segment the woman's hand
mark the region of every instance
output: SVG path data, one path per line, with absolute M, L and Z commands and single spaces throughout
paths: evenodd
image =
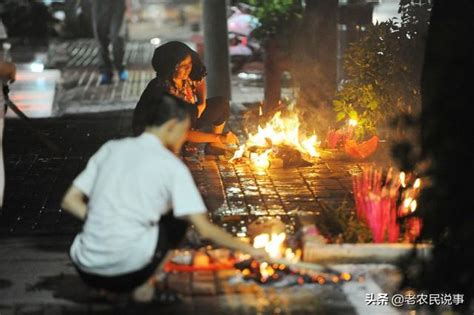
M 238 145 L 239 143 L 239 141 L 236 135 L 233 133 L 229 131 L 229 132 L 223 134 L 218 137 L 220 144 L 225 145 Z
M 197 114 L 197 118 L 200 118 L 206 107 L 206 103 L 205 102 L 201 104 L 198 104 L 197 106 L 197 110 L 198 110 Z

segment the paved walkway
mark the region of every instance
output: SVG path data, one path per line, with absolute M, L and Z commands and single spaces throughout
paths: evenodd
M 34 120 L 34 124 L 62 149 L 61 153 L 51 153 L 16 119 L 7 119 L 4 140 L 4 147 L 7 178 L 4 208 L 0 210 L 0 286 L 0 314 L 114 314 L 123 313 L 150 314 L 158 310 L 115 309 L 108 305 L 97 303 L 89 297 L 70 264 L 66 253 L 73 235 L 80 230 L 81 223 L 60 209 L 60 200 L 73 179 L 83 168 L 89 157 L 107 140 L 130 135 L 131 113 L 139 94 L 153 73 L 138 63 L 131 67 L 131 80 L 126 83 L 117 83 L 109 87 L 98 86 L 95 72 L 88 66 L 80 69 L 74 65 L 81 59 L 77 57 L 75 62 L 63 69 L 63 88 L 59 93 L 57 117 Z M 351 203 L 350 174 L 360 168 L 360 163 L 331 160 L 316 159 L 313 166 L 304 168 L 257 170 L 245 165 L 234 165 L 225 160 L 199 155 L 186 160 L 204 197 L 213 220 L 235 234 L 245 231 L 244 227 L 259 217 L 278 217 L 287 224 L 288 233 L 293 233 L 298 227 L 300 218 L 315 220 L 325 211 L 331 211 L 346 201 Z M 382 292 L 376 284 L 364 281 L 342 285 L 313 285 L 280 289 L 258 287 L 215 296 L 189 296 L 178 306 L 159 308 L 160 314 L 315 314 L 353 314 L 356 303 L 363 304 L 366 285 Z M 262 97 L 262 89 L 257 85 L 233 77 L 233 115 L 230 125 L 241 137 L 245 137 L 240 115 L 245 108 L 242 103 L 259 101 Z M 371 272 L 363 268 L 357 271 L 365 277 Z M 145 49 L 144 44 L 138 44 L 133 49 Z M 134 56 L 146 56 L 143 52 Z M 377 315 L 378 309 L 370 309 Z M 92 60 L 90 56 L 83 60 Z
M 28 132 L 19 120 L 8 119 L 5 133 L 5 143 L 7 180 L 5 205 L 0 214 L 0 234 L 4 238 L 0 243 L 0 314 L 151 314 L 158 309 L 154 306 L 147 311 L 134 308 L 117 309 L 107 304 L 100 303 L 90 297 L 74 271 L 67 256 L 68 247 L 74 234 L 80 230 L 81 223 L 61 210 L 59 206 L 60 199 L 74 177 L 84 166 L 88 158 L 108 139 L 127 136 L 130 129 L 131 111 L 117 111 L 103 113 L 72 115 L 55 118 L 34 120 L 34 124 L 62 148 L 63 154 L 52 154 Z M 214 221 L 235 234 L 242 231 L 247 224 L 259 217 L 270 216 L 281 218 L 287 224 L 288 232 L 293 232 L 298 225 L 301 217 L 317 219 L 321 212 L 331 210 L 345 200 L 350 200 L 350 173 L 360 166 L 356 163 L 318 160 L 312 167 L 261 171 L 245 165 L 234 165 L 224 160 L 199 155 L 186 160 L 204 197 Z M 279 289 L 254 286 L 244 286 L 222 294 L 207 296 L 188 295 L 182 304 L 171 307 L 159 307 L 160 314 L 316 314 L 354 314 L 354 300 L 363 305 L 367 287 L 383 292 L 377 284 L 367 278 L 372 268 L 360 266 L 353 273 L 362 275 L 362 282 L 322 285 L 309 285 Z M 238 128 L 240 119 L 235 113 L 231 125 L 242 135 Z M 218 287 L 210 288 L 218 294 Z M 379 309 L 370 309 L 376 315 Z
M 93 114 L 86 114 L 47 119 L 35 120 L 34 124 L 64 151 L 60 154 L 52 154 L 26 129 L 19 120 L 8 120 L 5 132 L 5 155 L 7 179 L 4 209 L 0 213 L 0 233 L 13 235 L 71 233 L 76 231 L 78 222 L 69 216 L 63 214 L 59 207 L 60 199 L 74 177 L 84 166 L 89 157 L 107 140 L 129 135 L 131 118 L 131 111 L 121 111 Z M 252 221 L 261 216 L 279 216 L 287 225 L 290 233 L 297 223 L 298 218 L 312 216 L 315 220 L 322 211 L 337 208 L 345 201 L 352 204 L 350 172 L 358 171 L 359 163 L 349 162 L 317 160 L 313 166 L 302 168 L 259 170 L 246 165 L 234 165 L 226 160 L 199 155 L 186 160 L 205 199 L 215 220 L 235 233 Z
M 213 314 L 217 315 L 226 314 L 254 315 L 259 314 L 329 314 L 333 315 L 352 314 L 410 314 L 407 312 L 384 306 L 367 306 L 365 300 L 365 293 L 383 293 L 393 289 L 388 282 L 379 280 L 398 276 L 393 267 L 386 265 L 334 265 L 333 268 L 351 273 L 354 278 L 351 282 L 337 283 L 299 285 L 279 288 L 270 286 L 259 286 L 251 283 L 231 282 L 211 282 L 205 294 L 201 287 L 200 294 L 185 295 L 182 302 L 171 306 L 153 305 L 146 308 L 126 305 L 112 305 L 102 302 L 88 290 L 78 277 L 66 253 L 70 243 L 70 238 L 50 237 L 44 237 L 6 239 L 0 241 L 0 314 L 5 315 L 61 315 L 72 314 L 76 315 L 91 314 L 185 314 L 202 315 Z M 193 274 L 194 280 L 210 277 L 223 278 L 229 277 L 223 272 L 212 274 Z M 190 283 L 178 282 L 174 277 L 173 286 L 186 286 Z M 416 312 L 420 314 L 430 314 L 425 312 Z

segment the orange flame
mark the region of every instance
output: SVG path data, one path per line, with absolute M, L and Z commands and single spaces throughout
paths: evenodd
M 300 134 L 300 122 L 296 114 L 291 113 L 283 118 L 280 111 L 274 115 L 270 121 L 266 123 L 264 127 L 259 125 L 256 134 L 250 133 L 248 141 L 236 151 L 231 161 L 235 160 L 242 157 L 247 147 L 254 147 L 267 148 L 273 145 L 288 145 L 311 157 L 318 157 L 319 155 L 317 148 L 320 144 L 315 134 L 308 136 Z M 267 149 L 262 153 L 255 152 L 250 155 L 250 159 L 253 164 L 260 168 L 268 168 L 270 164 L 271 149 Z

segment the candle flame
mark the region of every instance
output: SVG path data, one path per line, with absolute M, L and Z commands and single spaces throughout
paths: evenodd
M 421 186 L 421 179 L 419 178 L 417 178 L 414 183 L 413 188 L 415 189 L 419 189 Z
M 349 119 L 348 124 L 349 126 L 354 127 L 358 125 L 358 124 L 357 120 L 353 119 Z
M 399 176 L 400 182 L 403 188 L 407 187 L 406 186 L 406 176 L 405 172 L 400 172 L 400 175 Z
M 411 204 L 413 199 L 410 197 L 409 197 L 404 200 L 404 204 L 403 204 L 405 208 L 409 208 Z
M 410 205 L 410 209 L 412 213 L 413 212 L 416 210 L 417 206 L 417 201 L 415 200 L 413 200 Z

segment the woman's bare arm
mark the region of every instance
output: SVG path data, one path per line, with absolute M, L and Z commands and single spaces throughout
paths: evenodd
M 88 210 L 87 205 L 85 201 L 85 196 L 79 189 L 74 186 L 71 186 L 66 193 L 62 201 L 61 206 L 62 208 L 80 220 L 84 221 L 87 215 Z
M 206 91 L 206 83 L 204 79 L 197 85 L 196 90 L 196 91 L 198 102 L 197 106 L 198 110 L 198 119 L 204 111 L 206 107 L 206 96 L 207 98 Z
M 195 130 L 191 130 L 188 132 L 187 139 L 188 141 L 196 143 L 217 143 L 221 142 L 221 140 L 217 134 L 209 133 L 204 132 Z
M 199 104 L 205 103 L 206 97 L 207 99 L 206 82 L 204 78 L 196 87 L 196 92 Z

